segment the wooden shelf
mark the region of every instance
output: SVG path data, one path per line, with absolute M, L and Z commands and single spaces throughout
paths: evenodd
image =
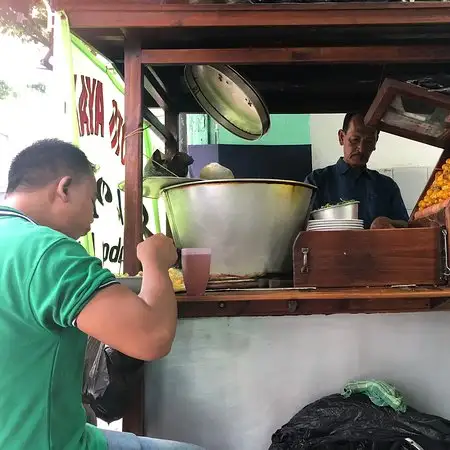
M 191 297 L 184 294 L 178 294 L 180 318 L 197 317 L 299 315 L 319 314 L 401 312 L 428 311 L 436 309 L 444 310 L 450 302 L 450 288 L 444 287 L 387 287 L 382 288 L 323 289 L 317 290 L 291 289 L 256 289 L 209 292 L 205 295 L 200 297 Z

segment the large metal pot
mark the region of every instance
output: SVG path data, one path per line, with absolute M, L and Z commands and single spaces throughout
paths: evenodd
M 165 201 L 167 214 L 176 246 L 180 248 L 200 247 L 212 249 L 211 275 L 259 276 L 265 274 L 284 273 L 292 269 L 292 247 L 297 234 L 303 227 L 309 211 L 313 193 L 316 187 L 303 183 L 290 181 L 257 179 L 234 179 L 226 180 L 201 181 L 168 187 L 162 190 L 162 196 Z

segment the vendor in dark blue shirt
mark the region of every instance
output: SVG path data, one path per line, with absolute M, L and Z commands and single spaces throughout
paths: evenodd
M 313 206 L 313 210 L 329 204 L 336 204 L 346 200 L 359 200 L 359 218 L 363 220 L 365 228 L 376 228 L 407 227 L 408 215 L 398 186 L 393 179 L 378 172 L 367 168 L 367 164 L 372 153 L 375 149 L 378 138 L 378 132 L 372 128 L 365 126 L 363 116 L 358 113 L 346 113 L 342 128 L 338 133 L 339 144 L 343 147 L 344 156 L 340 158 L 336 164 L 312 172 L 304 181 L 318 187 L 317 192 Z

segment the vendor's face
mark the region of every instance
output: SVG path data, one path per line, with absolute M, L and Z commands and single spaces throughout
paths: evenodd
M 56 225 L 58 230 L 71 237 L 77 239 L 87 234 L 90 230 L 94 217 L 94 208 L 96 197 L 96 185 L 94 176 L 86 176 L 74 181 L 68 177 L 61 179 L 56 187 L 54 207 L 54 212 L 58 222 Z
M 344 161 L 352 167 L 362 167 L 366 165 L 373 151 L 375 150 L 378 137 L 378 134 L 376 130 L 370 127 L 365 126 L 362 116 L 354 116 L 351 121 L 347 132 L 340 130 L 338 134 L 340 145 L 343 146 L 344 152 Z

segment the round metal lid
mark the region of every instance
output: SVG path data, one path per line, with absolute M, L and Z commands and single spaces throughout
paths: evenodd
M 230 132 L 237 136 L 247 140 L 256 140 L 266 134 L 270 127 L 270 117 L 269 112 L 263 100 L 255 88 L 230 66 L 224 65 L 194 65 L 185 67 L 185 80 L 191 92 L 204 111 Z

